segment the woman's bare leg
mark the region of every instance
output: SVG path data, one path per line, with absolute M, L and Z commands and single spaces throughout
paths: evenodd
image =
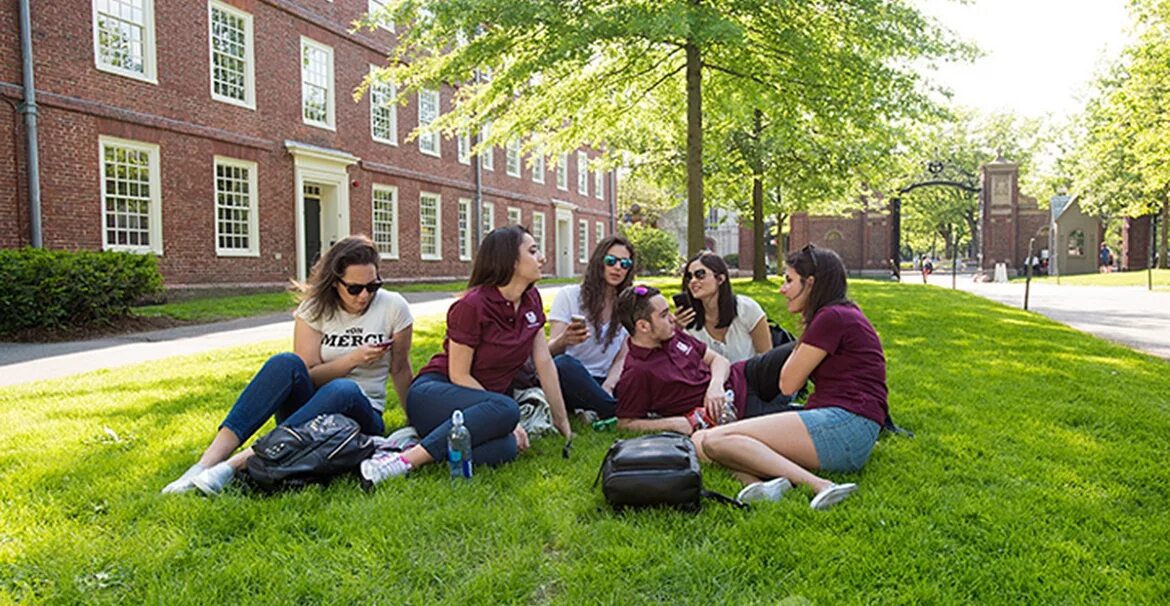
M 232 454 L 242 443 L 238 436 L 232 431 L 225 427 L 220 428 L 212 442 L 204 452 L 199 462 L 204 468 L 209 468 L 220 462 L 228 459 Z
M 703 456 L 736 472 L 758 478 L 786 477 L 794 483 L 808 486 L 818 493 L 833 484 L 808 471 L 819 467 L 819 460 L 807 430 L 797 413 L 789 412 L 750 419 L 698 433 L 696 443 Z

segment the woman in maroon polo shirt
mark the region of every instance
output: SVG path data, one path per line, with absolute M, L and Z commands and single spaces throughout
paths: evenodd
M 869 320 L 847 296 L 846 271 L 840 257 L 831 250 L 808 246 L 787 256 L 783 293 L 789 312 L 801 314 L 806 329 L 780 372 L 779 388 L 783 394 L 793 394 L 811 377 L 816 387 L 803 410 L 773 414 L 698 432 L 692 436 L 702 455 L 731 469 L 747 485 L 740 493 L 741 501 L 778 500 L 793 483 L 809 486 L 816 494 L 810 505 L 815 509 L 826 509 L 850 495 L 857 488 L 856 484 L 836 484 L 809 471 L 857 472 L 869 458 L 880 428 L 888 416 L 885 357 L 880 340 Z
M 533 285 L 540 278 L 544 257 L 530 234 L 521 226 L 506 226 L 491 231 L 480 245 L 466 293 L 448 309 L 444 348 L 421 370 L 408 391 L 406 410 L 411 423 L 424 436 L 419 444 L 401 453 L 383 453 L 362 463 L 361 474 L 372 485 L 435 460 L 445 460 L 452 413 L 460 409 L 472 439 L 474 464 L 494 465 L 511 461 L 528 446 L 528 436 L 519 423 L 519 405 L 507 393 L 513 377 L 531 355 L 551 409 L 554 426 L 568 439 L 571 433 L 555 367 L 544 332 L 545 315 L 540 295 Z

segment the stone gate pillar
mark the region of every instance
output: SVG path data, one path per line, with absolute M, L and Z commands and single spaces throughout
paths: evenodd
M 1017 164 L 1009 162 L 999 156 L 993 161 L 982 166 L 982 185 L 980 195 L 980 237 L 981 269 L 993 269 L 996 263 L 1003 262 L 1011 269 L 1015 267 L 1017 259 L 1015 253 L 1018 249 L 1017 230 L 1019 204 L 1018 175 L 1019 168 Z
M 1137 218 L 1125 218 L 1122 231 L 1121 271 L 1147 269 L 1149 262 L 1151 217 L 1147 215 Z

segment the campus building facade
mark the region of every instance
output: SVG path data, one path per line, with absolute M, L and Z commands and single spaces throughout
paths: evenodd
M 582 272 L 592 245 L 614 230 L 615 175 L 588 169 L 597 151 L 586 148 L 544 159 L 523 157 L 515 144 L 472 158 L 468 139 L 424 135 L 409 141 L 410 131 L 451 109 L 452 87 L 399 99 L 392 85 L 379 85 L 355 102 L 352 93 L 370 71 L 385 62 L 396 40 L 392 29 L 350 32 L 352 22 L 379 4 L 372 0 L 37 0 L 31 14 L 37 101 L 43 244 L 48 248 L 126 250 L 157 255 L 168 285 L 269 284 L 304 277 L 315 256 L 339 238 L 356 232 L 372 236 L 383 254 L 382 274 L 388 280 L 464 278 L 470 274 L 475 161 L 482 165 L 483 229 L 515 222 L 529 227 L 547 254 L 546 273 L 571 276 Z M 0 86 L 9 115 L 0 126 L 0 246 L 15 247 L 29 244 L 26 132 L 18 107 L 23 97 L 17 2 L 6 2 L 0 8 Z

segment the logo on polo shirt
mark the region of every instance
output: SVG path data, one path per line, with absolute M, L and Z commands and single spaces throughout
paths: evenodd
M 529 311 L 524 315 L 529 324 L 529 328 L 538 326 L 537 317 L 534 311 Z
M 687 354 L 692 350 L 692 346 L 682 341 L 678 341 L 676 344 L 676 348 L 682 352 L 682 353 Z

